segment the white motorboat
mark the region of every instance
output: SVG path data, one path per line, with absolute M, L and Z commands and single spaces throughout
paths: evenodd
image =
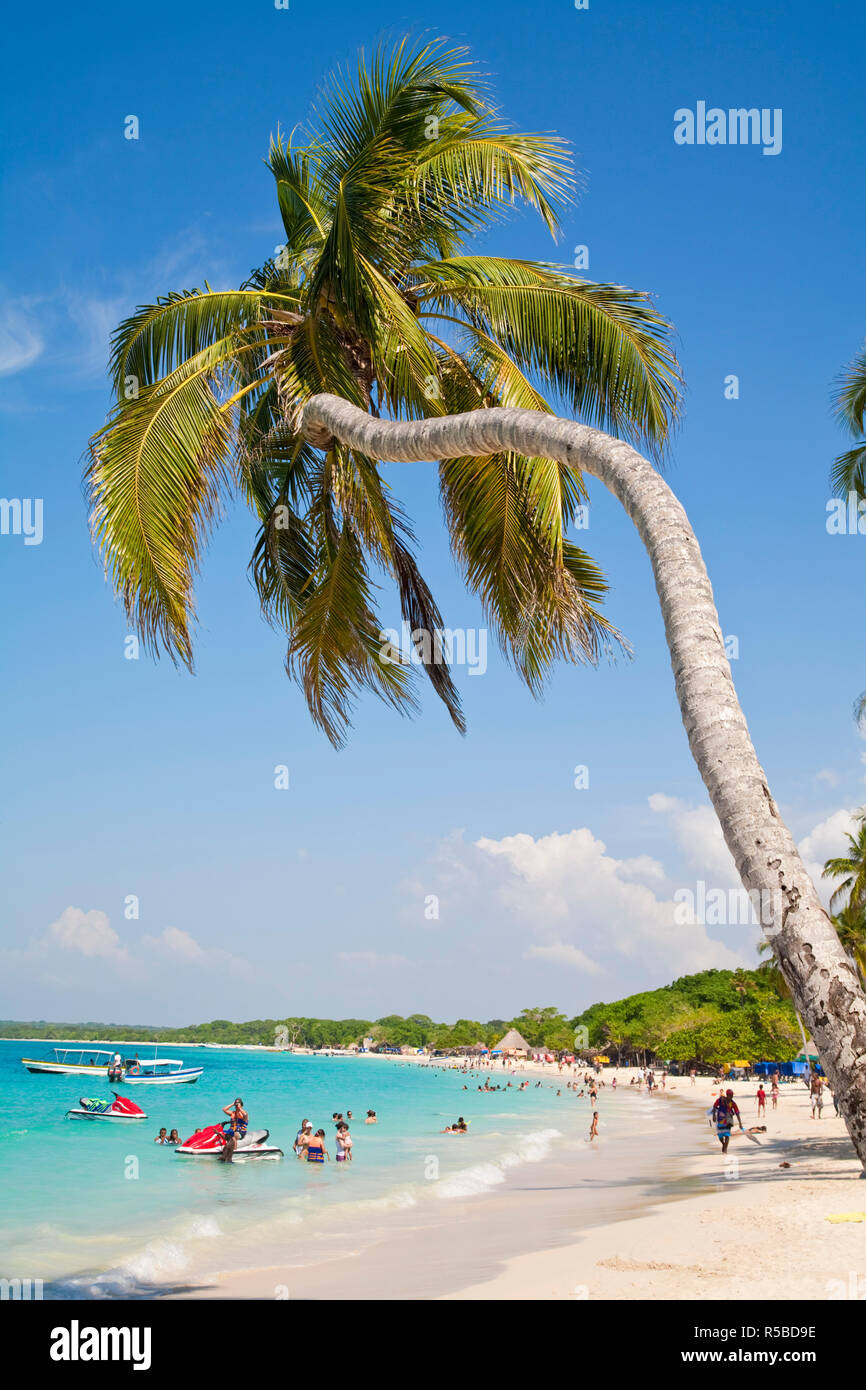
M 74 1074 L 94 1077 L 99 1075 L 107 1076 L 116 1052 L 90 1049 L 75 1049 L 55 1047 L 50 1056 L 41 1059 L 21 1058 L 22 1063 L 31 1073 L 50 1074 Z
M 203 1068 L 185 1067 L 182 1059 L 165 1058 L 145 1061 L 126 1062 L 123 1079 L 125 1085 L 169 1085 L 196 1082 L 203 1073 Z
M 102 1077 L 112 1081 L 123 1081 L 125 1085 L 169 1085 L 196 1082 L 203 1073 L 203 1067 L 185 1067 L 181 1059 L 155 1057 L 147 1060 L 123 1058 L 116 1050 L 104 1051 L 92 1049 L 54 1047 L 50 1056 L 41 1059 L 21 1058 L 22 1064 L 32 1073 L 88 1076 L 94 1079 Z M 115 1067 L 114 1059 L 117 1055 L 121 1057 L 120 1068 Z

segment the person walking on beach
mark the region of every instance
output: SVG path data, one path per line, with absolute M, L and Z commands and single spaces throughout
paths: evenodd
M 591 1143 L 598 1136 L 598 1130 L 599 1114 L 597 1111 L 593 1111 L 591 1126 L 589 1134 L 589 1139 Z
M 766 1112 L 766 1094 L 764 1090 L 763 1085 L 759 1085 L 756 1095 L 758 1117 L 765 1116 Z
M 823 1091 L 823 1078 L 813 1074 L 810 1085 L 811 1099 L 811 1118 L 815 1119 L 817 1110 L 817 1118 L 821 1120 L 824 1102 Z
M 694 1087 L 696 1083 L 696 1070 L 693 1066 L 690 1070 L 690 1082 L 692 1087 Z
M 771 1083 L 771 1104 L 774 1112 L 777 1108 L 779 1096 L 779 1086 L 777 1074 L 774 1074 Z
M 739 1123 L 740 1131 L 744 1130 L 739 1110 L 734 1099 L 734 1091 L 729 1089 L 717 1098 L 712 1108 L 712 1118 L 716 1125 L 717 1134 L 720 1141 L 723 1153 L 727 1154 L 734 1118 Z

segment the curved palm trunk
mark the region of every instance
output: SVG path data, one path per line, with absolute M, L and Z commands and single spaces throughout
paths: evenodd
M 636 526 L 650 558 L 662 611 L 679 703 L 690 747 L 743 883 L 760 906 L 761 923 L 798 1009 L 809 1027 L 860 1160 L 866 1167 L 866 997 L 771 795 L 735 691 L 708 576 L 697 541 L 682 506 L 655 468 L 629 445 L 593 428 L 538 412 L 499 408 L 408 423 L 375 420 L 336 396 L 317 395 L 304 408 L 303 429 L 310 442 L 320 447 L 331 436 L 380 460 L 421 461 L 509 451 L 554 459 L 599 478 L 623 505 Z

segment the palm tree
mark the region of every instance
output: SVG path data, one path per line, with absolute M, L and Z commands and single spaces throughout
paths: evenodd
M 411 665 L 385 646 L 372 598 L 374 572 L 394 581 L 410 631 L 441 632 L 441 614 L 415 563 L 409 526 L 367 449 L 331 439 L 323 450 L 300 429 L 303 406 L 317 393 L 332 392 L 365 411 L 406 419 L 500 405 L 552 410 L 529 376 L 541 377 L 556 398 L 597 421 L 663 447 L 677 406 L 678 374 L 665 323 L 643 292 L 585 281 L 554 265 L 464 253 L 469 237 L 498 221 L 518 198 L 535 210 L 553 233 L 575 186 L 567 150 L 557 137 L 513 133 L 491 105 L 485 83 L 463 53 L 436 43 L 362 61 L 354 88 L 338 73 L 324 92 L 303 145 L 277 134 L 268 155 L 286 240 L 279 253 L 235 291 L 183 290 L 139 308 L 113 335 L 111 370 L 118 404 L 92 444 L 88 474 L 93 530 L 116 588 L 149 647 L 191 665 L 192 579 L 231 472 L 261 522 L 251 567 L 264 613 L 288 635 L 287 666 L 302 684 L 312 716 L 336 745 L 345 739 L 353 698 L 363 686 L 403 709 L 414 706 Z M 536 690 L 555 656 L 592 660 L 620 639 L 597 607 L 606 587 L 600 569 L 564 532 L 585 495 L 578 470 L 517 452 L 450 460 L 441 471 L 442 498 L 456 553 L 523 678 Z M 459 729 L 464 721 L 447 663 L 418 643 L 417 653 Z
M 857 493 L 861 498 L 866 497 L 866 438 L 866 377 L 866 341 L 859 352 L 838 378 L 833 400 L 837 418 L 845 431 L 859 441 L 853 448 L 841 454 L 835 461 L 831 476 L 833 486 L 838 495 L 845 497 L 851 492 Z M 866 695 L 860 699 L 866 703 Z
M 866 988 L 866 909 L 863 905 L 850 902 L 834 914 L 833 921 L 843 948 L 855 965 L 862 985 Z
M 831 908 L 838 906 L 846 897 L 851 910 L 866 909 L 866 811 L 858 813 L 856 819 L 860 825 L 855 835 L 847 834 L 848 854 L 825 861 L 822 877 L 842 880 L 835 889 L 831 898 Z
M 844 452 L 836 459 L 831 474 L 831 483 L 838 496 L 847 497 L 852 491 L 861 498 L 866 497 L 866 427 L 866 342 L 859 353 L 839 377 L 833 398 L 837 419 L 844 429 L 859 441 L 852 449 Z M 854 720 L 862 730 L 866 727 L 866 690 L 858 696 L 854 706 Z
M 536 692 L 557 658 L 592 661 L 620 640 L 597 607 L 606 586 L 597 565 L 565 535 L 590 473 L 624 504 L 648 550 L 658 590 L 680 706 L 692 751 L 747 889 L 763 894 L 765 929 L 795 1001 L 813 1032 L 860 1158 L 866 1164 L 866 998 L 770 794 L 736 696 L 706 568 L 685 512 L 654 466 L 618 434 L 659 453 L 666 445 L 677 409 L 679 377 L 666 326 L 643 293 L 583 281 L 554 266 L 464 254 L 465 241 L 521 197 L 555 230 L 560 205 L 572 192 L 570 168 L 559 140 L 510 133 L 465 57 L 434 45 L 362 66 L 355 89 L 335 78 L 316 114 L 317 130 L 301 148 L 278 137 L 269 153 L 286 235 L 285 249 L 236 292 L 183 291 L 144 307 L 118 328 L 111 355 L 118 403 L 93 443 L 88 475 L 95 535 L 128 613 L 152 648 L 191 662 L 192 578 L 234 460 L 238 481 L 262 521 L 252 568 L 266 614 L 288 632 L 288 665 L 302 683 L 313 717 L 336 743 L 345 736 L 354 694 L 365 685 L 399 707 L 412 700 L 407 665 L 382 645 L 371 599 L 372 566 L 393 577 L 412 628 L 437 628 L 439 612 L 413 560 L 409 527 L 379 477 L 378 462 L 439 460 L 444 508 L 456 557 L 517 671 Z M 446 665 L 428 660 L 428 673 L 459 727 L 463 720 Z M 590 424 L 555 417 L 553 405 L 581 414 Z
M 866 995 L 774 802 L 752 744 L 735 691 L 710 584 L 700 549 L 682 506 L 653 465 L 627 443 L 589 426 L 530 410 L 487 408 L 448 418 L 403 422 L 376 419 L 339 397 L 323 395 L 307 403 L 302 422 L 308 438 L 325 447 L 329 436 L 363 449 L 378 459 L 404 462 L 510 454 L 549 459 L 598 477 L 625 506 L 648 550 L 660 601 L 679 703 L 691 749 L 745 888 L 762 904 L 761 922 L 797 1009 L 808 1025 L 861 1161 L 866 1167 Z

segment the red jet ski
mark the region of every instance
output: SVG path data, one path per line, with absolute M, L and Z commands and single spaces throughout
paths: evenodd
M 114 1092 L 115 1099 L 112 1103 L 102 1099 L 81 1098 L 79 1104 L 80 1108 L 73 1108 L 66 1112 L 68 1117 L 87 1118 L 93 1120 L 110 1120 L 125 1121 L 144 1120 L 148 1118 L 145 1112 L 131 1100 Z
M 179 1147 L 174 1150 L 176 1154 L 200 1157 L 219 1157 L 226 1143 L 229 1127 L 222 1124 L 214 1124 L 197 1131 Z M 283 1158 L 283 1150 L 268 1143 L 269 1130 L 248 1130 L 243 1139 L 239 1140 L 234 1151 L 233 1158 Z

